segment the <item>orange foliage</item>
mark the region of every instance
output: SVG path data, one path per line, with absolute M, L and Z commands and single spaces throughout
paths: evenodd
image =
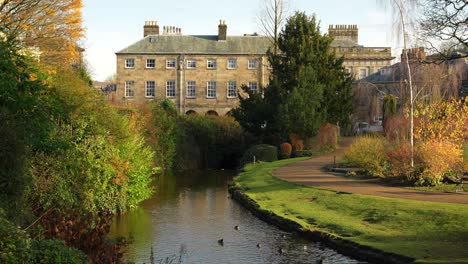
M 425 142 L 420 145 L 418 149 L 417 154 L 424 168 L 423 172 L 421 173 L 421 177 L 433 184 L 439 184 L 441 181 L 445 173 L 449 172 L 460 173 L 463 167 L 463 160 L 462 151 L 455 143 L 446 141 L 438 141 L 430 140 L 432 141 Z
M 391 166 L 390 173 L 393 176 L 404 176 L 411 180 L 413 169 L 411 166 L 411 148 L 409 143 L 404 143 L 387 152 L 388 161 Z
M 77 63 L 81 60 L 80 55 L 81 51 L 77 45 L 84 34 L 84 30 L 82 26 L 82 15 L 81 10 L 83 6 L 82 0 L 4 0 L 0 7 L 0 24 L 6 25 L 10 29 L 9 33 L 20 37 L 26 48 L 37 48 L 40 54 L 40 61 L 46 64 L 54 66 Z
M 292 145 L 288 143 L 282 143 L 280 146 L 280 154 L 282 158 L 290 158 L 290 157 L 292 153 Z
M 408 141 L 410 133 L 410 123 L 409 118 L 406 118 L 402 116 L 394 116 L 387 119 L 384 125 L 384 129 L 385 135 L 388 140 L 392 142 L 401 142 Z
M 329 123 L 324 123 L 320 128 L 318 132 L 317 139 L 317 141 L 319 149 L 335 149 L 338 145 L 338 127 Z
M 302 151 L 304 147 L 304 141 L 299 135 L 295 134 L 291 134 L 290 136 L 291 144 L 292 142 L 292 147 L 297 151 Z

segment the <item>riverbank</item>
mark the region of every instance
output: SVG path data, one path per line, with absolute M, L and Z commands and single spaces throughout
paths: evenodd
M 328 246 L 336 249 L 340 252 L 362 260 L 383 263 L 421 262 L 454 263 L 468 262 L 468 254 L 465 250 L 468 246 L 466 238 L 468 234 L 468 207 L 464 205 L 399 199 L 344 193 L 302 186 L 280 180 L 272 175 L 273 169 L 295 162 L 305 160 L 305 158 L 300 158 L 246 166 L 245 171 L 236 178 L 230 189 L 233 196 L 262 219 L 289 231 L 295 231 L 309 238 L 322 241 Z

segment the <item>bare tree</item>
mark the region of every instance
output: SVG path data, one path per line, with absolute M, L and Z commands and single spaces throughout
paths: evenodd
M 431 50 L 438 53 L 442 58 L 447 57 L 447 50 L 452 50 L 455 48 L 468 50 L 468 0 L 421 0 L 421 5 L 423 8 L 422 16 L 419 22 L 420 28 L 420 38 L 426 42 Z M 437 42 L 444 42 L 445 50 L 438 48 Z
M 259 23 L 264 34 L 270 38 L 273 46 L 274 55 L 278 53 L 278 39 L 279 33 L 281 29 L 285 22 L 286 18 L 287 9 L 288 1 L 282 0 L 263 0 L 259 17 Z
M 398 32 L 402 32 L 397 37 L 403 36 L 403 47 L 404 61 L 402 61 L 402 65 L 404 63 L 408 79 L 404 81 L 407 82 L 410 95 L 409 101 L 410 107 L 410 134 L 411 156 L 411 167 L 414 167 L 414 102 L 415 104 L 412 76 L 410 64 L 408 55 L 409 51 L 408 47 L 409 41 L 409 28 L 412 24 L 410 18 L 415 16 L 411 12 L 415 10 L 415 7 L 419 0 L 390 0 L 391 7 L 394 12 L 394 16 L 396 23 L 396 27 Z M 386 1 L 380 0 L 381 3 Z

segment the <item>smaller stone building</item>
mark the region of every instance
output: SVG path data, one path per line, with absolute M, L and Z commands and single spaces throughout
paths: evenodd
M 328 34 L 334 38 L 334 40 L 331 45 L 337 56 L 344 56 L 344 66 L 348 72 L 353 73 L 356 79 L 361 79 L 379 71 L 382 68 L 391 65 L 394 58 L 391 54 L 391 47 L 365 47 L 358 44 L 358 29 L 357 25 L 329 25 Z

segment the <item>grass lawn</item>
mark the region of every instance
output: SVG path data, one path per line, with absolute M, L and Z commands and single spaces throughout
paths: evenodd
M 420 191 L 433 192 L 439 193 L 448 192 L 462 192 L 460 191 L 468 192 L 468 184 L 459 185 L 455 184 L 439 184 L 441 185 L 433 186 L 421 186 L 408 187 L 406 188 L 416 190 Z
M 468 263 L 468 205 L 427 202 L 352 194 L 339 194 L 335 192 L 297 185 L 283 181 L 271 175 L 271 171 L 275 168 L 307 158 L 297 158 L 269 163 L 261 163 L 254 166 L 250 164 L 246 166 L 245 171 L 235 178 L 236 185 L 244 189 L 246 194 L 251 198 L 257 201 L 261 208 L 272 211 L 279 216 L 293 220 L 308 229 L 319 230 L 365 245 L 414 258 L 419 262 L 450 263 Z

